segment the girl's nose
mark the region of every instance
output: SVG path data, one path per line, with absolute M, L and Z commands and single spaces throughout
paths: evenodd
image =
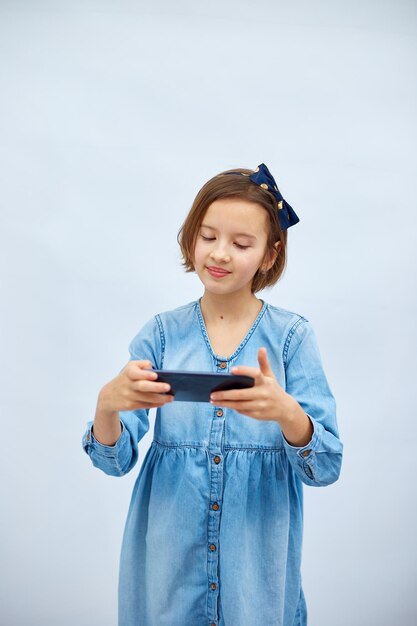
M 218 245 L 212 250 L 210 255 L 212 259 L 218 261 L 229 262 L 230 260 L 230 255 L 225 247 L 223 246 Z

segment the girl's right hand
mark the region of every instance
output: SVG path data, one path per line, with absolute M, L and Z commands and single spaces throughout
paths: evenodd
M 104 386 L 100 392 L 98 401 L 101 411 L 109 412 L 118 411 L 131 411 L 137 409 L 161 407 L 165 404 L 173 401 L 174 395 L 165 395 L 170 389 L 170 385 L 166 383 L 157 382 L 157 373 L 148 370 L 152 368 L 151 362 L 147 360 L 135 360 L 127 362 L 127 364 L 116 377 Z

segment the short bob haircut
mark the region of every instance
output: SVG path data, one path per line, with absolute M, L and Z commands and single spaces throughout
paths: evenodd
M 279 223 L 277 201 L 271 193 L 251 181 L 248 177 L 254 170 L 238 168 L 233 170 L 227 170 L 215 176 L 205 183 L 198 193 L 186 218 L 178 233 L 177 240 L 180 246 L 183 259 L 182 264 L 187 272 L 195 271 L 194 262 L 194 251 L 202 221 L 211 203 L 221 198 L 238 198 L 259 204 L 267 211 L 269 219 L 269 231 L 265 256 L 261 266 L 268 261 L 276 243 L 280 242 L 277 256 L 271 268 L 264 272 L 258 269 L 253 278 L 251 289 L 253 294 L 278 282 L 286 267 L 287 251 L 287 230 L 281 228 Z M 231 175 L 224 175 L 228 172 L 238 172 L 237 176 Z

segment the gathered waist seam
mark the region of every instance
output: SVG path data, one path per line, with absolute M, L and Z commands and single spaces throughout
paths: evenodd
M 241 450 L 263 452 L 280 452 L 284 451 L 284 446 L 262 446 L 230 444 L 223 444 L 224 451 L 233 450 Z M 198 442 L 166 442 L 160 441 L 154 438 L 151 444 L 156 444 L 163 447 L 170 448 L 200 448 L 209 451 L 209 444 Z

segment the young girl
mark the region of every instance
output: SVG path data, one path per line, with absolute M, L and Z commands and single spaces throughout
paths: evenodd
M 224 172 L 210 179 L 199 191 L 178 236 L 186 271 L 196 271 L 205 289 L 201 298 L 175 309 L 155 315 L 132 340 L 129 347 L 131 358 L 123 370 L 100 390 L 94 422 L 89 422 L 82 442 L 94 465 L 111 476 L 122 476 L 131 470 L 138 460 L 138 443 L 149 428 L 148 409 L 157 407 L 153 441 L 145 457 L 133 490 L 122 543 L 119 579 L 119 626 L 304 626 L 308 620 L 300 573 L 303 519 L 303 485 L 326 486 L 339 479 L 343 447 L 338 435 L 335 402 L 324 372 L 314 330 L 305 317 L 257 298 L 256 292 L 277 282 L 286 264 L 287 229 L 300 221 L 291 206 L 285 201 L 265 163 L 254 170 L 242 169 Z M 169 385 L 159 382 L 150 368 L 244 374 L 255 378 L 254 388 L 213 393 L 210 403 L 177 402 L 169 392 Z

